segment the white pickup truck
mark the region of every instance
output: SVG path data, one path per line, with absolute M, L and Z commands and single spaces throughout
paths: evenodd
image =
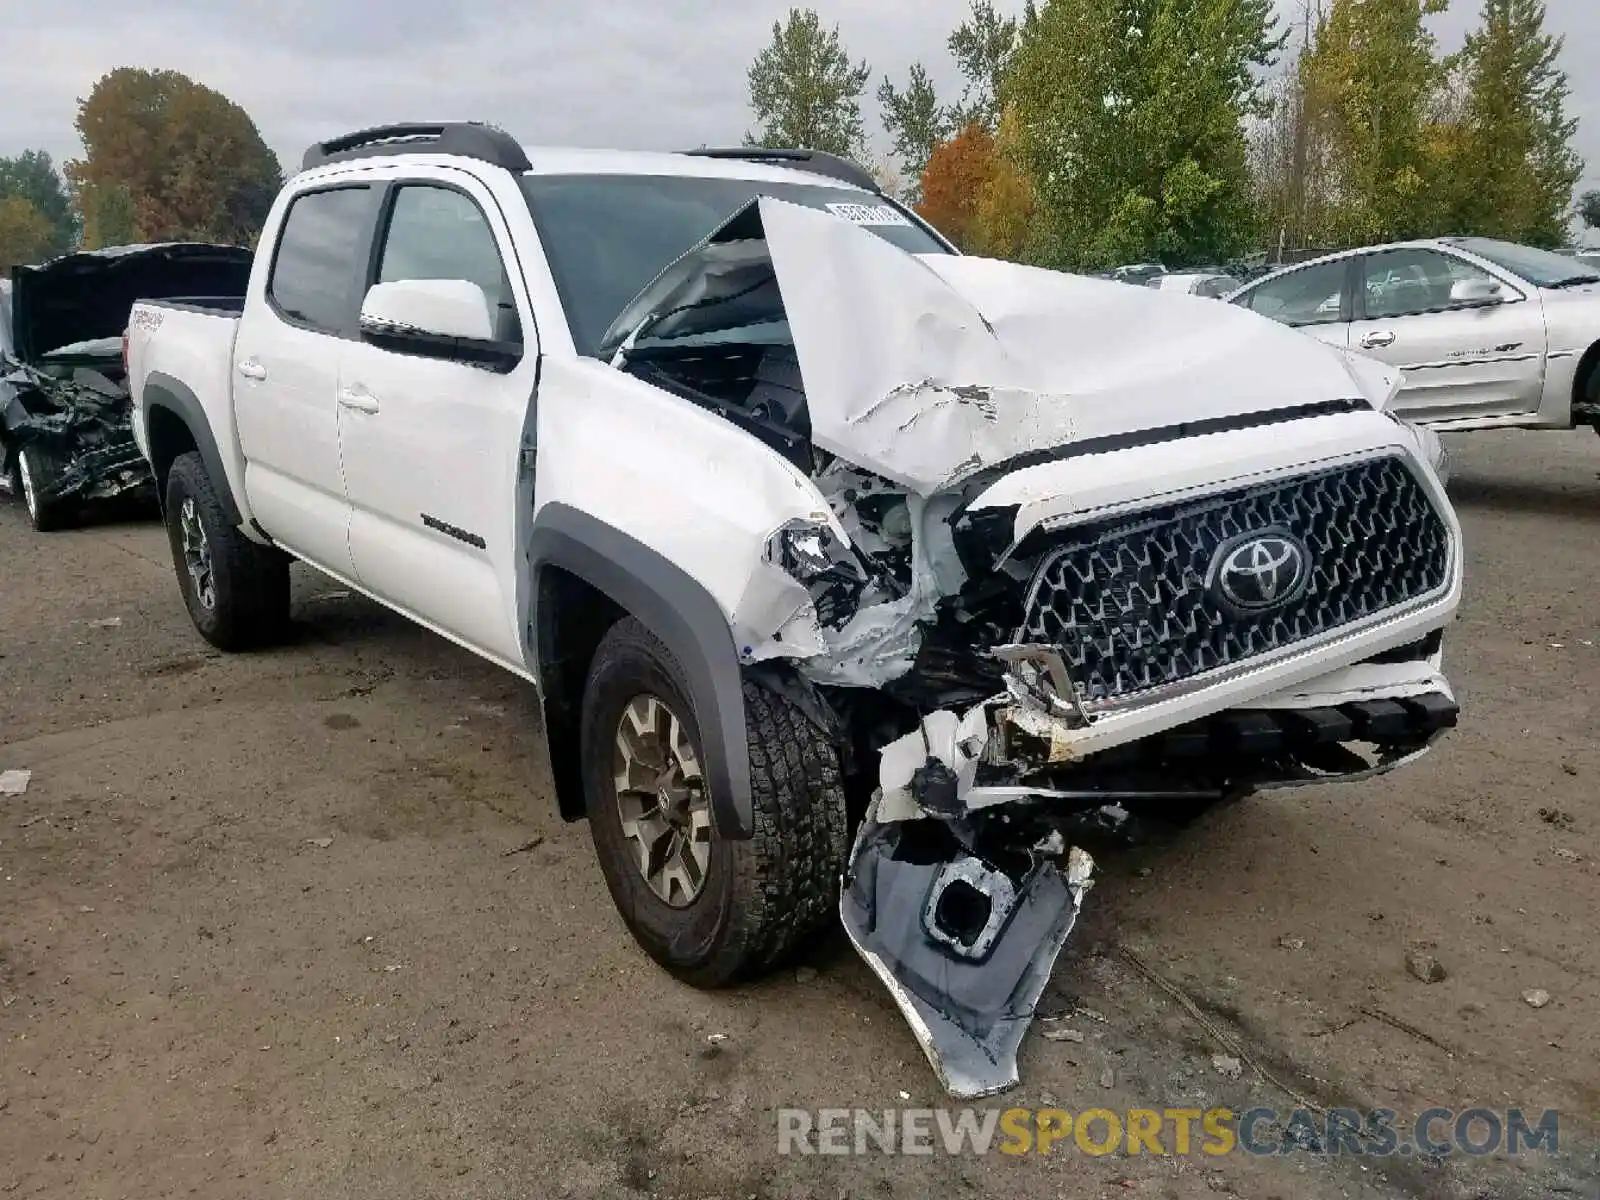
M 620 915 L 646 951 L 691 984 L 719 986 L 768 969 L 807 944 L 837 909 L 855 946 L 891 991 L 952 1095 L 985 1095 L 1016 1082 L 1016 1050 L 1089 881 L 1091 829 L 1144 805 L 1203 803 L 1266 788 L 1370 776 L 1420 755 L 1457 717 L 1439 646 L 1460 597 L 1463 560 L 1455 515 L 1414 429 L 1386 414 L 1398 376 L 1238 307 L 960 255 L 850 163 L 818 154 L 748 150 L 649 154 L 527 149 L 487 125 L 388 126 L 314 146 L 270 212 L 246 292 L 236 307 L 140 303 L 127 344 L 137 438 L 159 479 L 181 594 L 202 636 L 226 650 L 264 644 L 286 628 L 289 560 L 300 559 L 537 685 L 561 814 L 586 818 Z

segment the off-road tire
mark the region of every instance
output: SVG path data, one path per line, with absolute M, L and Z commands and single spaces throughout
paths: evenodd
M 19 447 L 14 479 L 14 493 L 22 500 L 33 529 L 38 532 L 52 532 L 71 527 L 77 514 L 77 506 L 74 500 L 43 501 L 37 498 L 37 490 L 60 473 L 62 466 L 57 457 L 35 443 L 29 443 Z M 25 473 L 31 483 L 34 497 L 30 501 L 24 478 Z
M 289 560 L 281 551 L 251 541 L 228 520 L 198 452 L 188 452 L 174 459 L 166 484 L 165 520 L 179 586 L 195 627 L 209 643 L 225 651 L 240 651 L 267 646 L 281 639 L 287 631 L 289 610 Z M 191 500 L 209 548 L 215 600 L 210 608 L 201 602 L 187 566 L 183 549 L 182 516 L 186 500 Z
M 673 975 L 698 988 L 727 986 L 774 969 L 810 945 L 836 916 L 841 875 L 848 855 L 848 820 L 837 750 L 825 734 L 790 701 L 751 681 L 743 686 L 754 812 L 754 836 L 748 840 L 726 840 L 713 830 L 709 862 L 702 890 L 685 908 L 668 906 L 648 885 L 623 834 L 613 774 L 616 729 L 626 707 L 639 695 L 655 695 L 685 722 L 698 757 L 703 762 L 702 741 L 681 668 L 668 649 L 641 622 L 628 617 L 611 628 L 594 656 L 583 696 L 580 732 L 587 811 L 598 860 L 618 911 L 640 945 Z

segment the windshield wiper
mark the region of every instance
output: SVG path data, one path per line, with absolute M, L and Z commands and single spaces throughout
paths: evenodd
M 1600 283 L 1600 275 L 1586 274 L 1563 278 L 1545 286 L 1552 289 L 1559 289 L 1584 284 Z

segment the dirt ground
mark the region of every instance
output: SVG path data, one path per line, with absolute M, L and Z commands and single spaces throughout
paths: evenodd
M 1596 695 L 1600 690 L 1600 438 L 1574 435 L 1479 435 L 1450 442 L 1469 558 L 1467 602 L 1445 652 L 1464 707 L 1463 725 L 1418 766 L 1369 784 L 1254 797 L 1108 857 L 1044 1002 L 1085 1040 L 1025 1042 L 1022 1086 L 1000 1103 L 1088 1108 L 1383 1106 L 1410 1117 L 1431 1106 L 1561 1109 L 1560 1155 L 1412 1158 L 1090 1155 L 1063 1146 L 1047 1157 L 803 1157 L 778 1154 L 777 1108 L 939 1106 L 943 1095 L 885 992 L 839 939 L 817 946 L 812 966 L 739 991 L 705 995 L 674 983 L 637 951 L 611 908 L 585 829 L 555 816 L 530 687 L 318 576 L 296 574 L 297 644 L 267 654 L 223 658 L 200 642 L 180 604 L 161 528 L 141 520 L 35 536 L 16 505 L 0 504 L 0 767 L 33 771 L 27 793 L 0 799 L 0 1197 L 818 1197 L 1468 1197 L 1600 1195 L 1594 1121 L 1600 1109 L 1600 811 Z M 1429 985 L 1407 973 L 1406 951 L 1426 950 L 1447 974 Z M 1193 1012 L 1129 965 L 1129 949 L 1192 1002 Z M 1245 1052 L 1238 1080 L 1219 1071 L 1220 1032 Z

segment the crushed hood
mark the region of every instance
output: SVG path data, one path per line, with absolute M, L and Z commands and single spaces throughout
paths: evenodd
M 1398 374 L 1230 304 L 976 257 L 912 254 L 832 213 L 763 197 L 750 203 L 659 275 L 621 314 L 600 346 L 607 357 L 641 339 L 793 340 L 804 388 L 813 444 L 923 495 L 934 494 L 985 468 L 1076 441 L 1330 401 L 1364 400 L 1382 408 L 1397 385 Z
M 117 247 L 66 255 L 41 265 L 13 267 L 10 325 L 14 355 L 25 362 L 34 362 L 55 350 L 80 343 L 122 337 L 132 307 L 137 300 L 243 296 L 254 254 L 246 248 L 201 243 L 171 243 Z

